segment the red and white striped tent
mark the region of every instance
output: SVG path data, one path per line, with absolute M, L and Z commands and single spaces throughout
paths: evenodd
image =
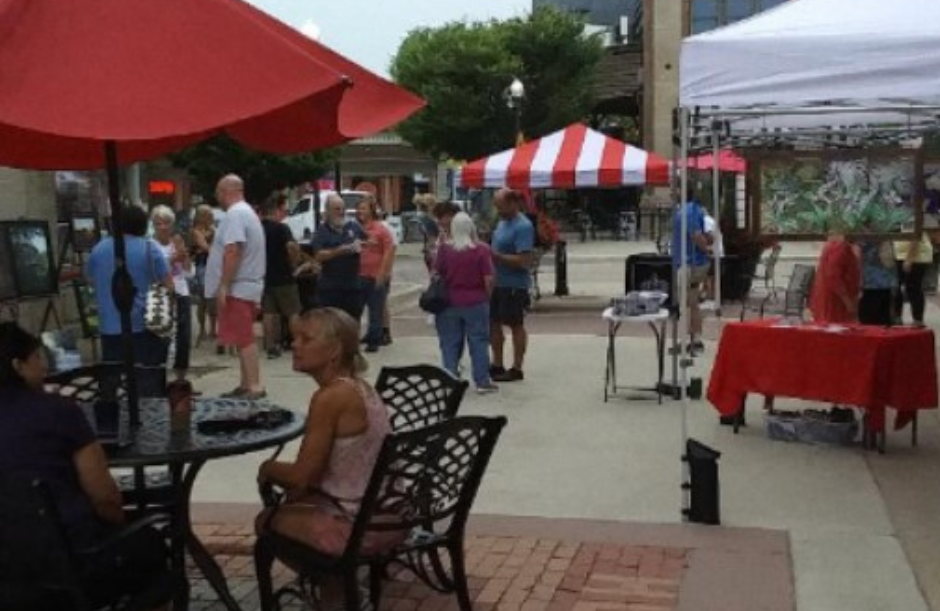
M 466 164 L 460 173 L 458 185 L 465 188 L 495 188 L 506 187 L 518 189 L 554 188 L 611 187 L 643 185 L 666 185 L 669 181 L 670 164 L 666 159 L 590 129 L 582 124 L 574 124 L 566 128 L 520 146 Z

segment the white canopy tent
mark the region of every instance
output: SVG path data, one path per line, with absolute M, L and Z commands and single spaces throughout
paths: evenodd
M 940 2 L 916 0 L 792 0 L 756 16 L 710 32 L 687 38 L 682 45 L 680 63 L 680 105 L 684 107 L 706 106 L 743 109 L 758 107 L 784 109 L 788 107 L 834 105 L 870 109 L 863 122 L 891 122 L 906 115 L 903 107 L 934 106 L 940 103 L 940 29 Z M 789 121 L 790 126 L 845 124 L 852 122 L 841 119 L 852 112 L 825 115 L 804 114 L 801 121 Z
M 680 57 L 679 157 L 687 159 L 692 143 L 697 149 L 708 143 L 716 158 L 724 138 L 738 145 L 766 142 L 766 137 L 797 139 L 813 133 L 824 136 L 847 133 L 852 138 L 880 131 L 902 138 L 936 127 L 940 113 L 940 8 L 938 0 L 791 0 L 772 9 L 726 27 L 684 39 Z M 679 267 L 678 294 L 685 322 L 689 320 L 686 302 L 688 266 Z M 688 195 L 688 177 L 685 169 L 680 173 L 682 202 Z M 684 449 L 687 441 L 686 404 L 684 400 L 681 432 Z M 688 375 L 683 365 L 680 387 L 685 390 Z M 686 240 L 682 240 L 680 261 L 686 261 Z M 682 215 L 682 233 L 687 232 L 686 215 Z M 717 168 L 714 182 L 717 219 Z M 688 469 L 683 468 L 683 482 L 688 482 Z M 688 507 L 688 495 L 682 501 Z

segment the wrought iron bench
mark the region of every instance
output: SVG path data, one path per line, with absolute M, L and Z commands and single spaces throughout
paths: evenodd
M 445 422 L 408 432 L 394 433 L 387 437 L 379 454 L 344 552 L 338 556 L 329 555 L 269 530 L 258 537 L 254 552 L 262 611 L 278 611 L 288 597 L 297 598 L 317 608 L 317 585 L 325 574 L 342 578 L 346 609 L 360 609 L 358 568 L 368 566 L 370 579 L 369 595 L 374 609 L 378 609 L 383 579 L 390 564 L 401 564 L 437 592 L 456 593 L 462 611 L 472 611 L 464 560 L 464 531 L 474 499 L 501 431 L 507 422 L 505 417 L 456 417 Z M 402 533 L 403 541 L 384 551 L 365 552 L 364 545 L 367 534 Z M 296 580 L 274 591 L 271 572 L 274 560 L 280 560 L 298 574 Z M 278 502 L 268 489 L 266 504 Z
M 454 417 L 457 413 L 470 382 L 457 379 L 447 371 L 434 365 L 421 364 L 417 365 L 397 367 L 385 366 L 380 370 L 375 387 L 388 409 L 391 428 L 395 432 L 409 431 L 435 424 Z

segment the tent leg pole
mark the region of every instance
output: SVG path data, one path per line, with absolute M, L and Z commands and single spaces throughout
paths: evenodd
M 720 123 L 712 122 L 713 164 L 713 181 L 712 185 L 713 207 L 713 216 L 715 223 L 715 242 L 722 242 L 720 222 L 721 218 L 720 191 L 720 170 L 719 166 L 720 148 Z M 722 253 L 716 253 L 713 245 L 714 275 L 713 285 L 716 314 L 720 319 L 722 306 L 721 289 L 721 257 Z
M 687 369 L 691 364 L 691 360 L 686 354 L 685 347 L 692 331 L 688 298 L 689 287 L 688 240 L 688 217 L 685 208 L 689 198 L 689 190 L 687 161 L 689 154 L 689 131 L 690 117 L 688 108 L 679 107 L 680 148 L 679 155 L 683 161 L 680 165 L 680 233 L 678 279 L 678 286 L 680 321 L 684 329 L 679 343 L 677 356 L 680 365 L 679 396 L 681 404 L 680 431 L 681 451 L 681 513 L 683 521 L 688 521 L 688 515 L 691 505 L 690 489 L 691 485 L 689 461 L 687 456 L 688 426 L 688 399 L 687 395 L 688 375 Z

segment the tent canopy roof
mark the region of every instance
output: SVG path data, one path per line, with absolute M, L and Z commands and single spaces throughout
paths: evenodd
M 819 107 L 829 104 L 844 105 L 847 112 L 822 115 L 790 115 L 769 120 L 742 119 L 742 125 L 754 128 L 798 127 L 833 125 L 867 125 L 935 121 L 936 109 L 903 110 L 906 105 L 940 106 L 940 29 L 940 2 L 914 0 L 791 0 L 756 16 L 710 32 L 687 38 L 682 44 L 680 66 L 680 104 L 687 107 L 708 106 L 729 109 L 766 108 L 769 114 L 792 107 Z M 885 106 L 897 107 L 892 112 L 880 111 Z
M 612 187 L 651 184 L 668 184 L 669 163 L 666 159 L 632 146 L 576 123 L 558 131 L 508 150 L 470 162 L 463 167 L 458 180 L 461 187 L 478 188 L 553 188 Z

